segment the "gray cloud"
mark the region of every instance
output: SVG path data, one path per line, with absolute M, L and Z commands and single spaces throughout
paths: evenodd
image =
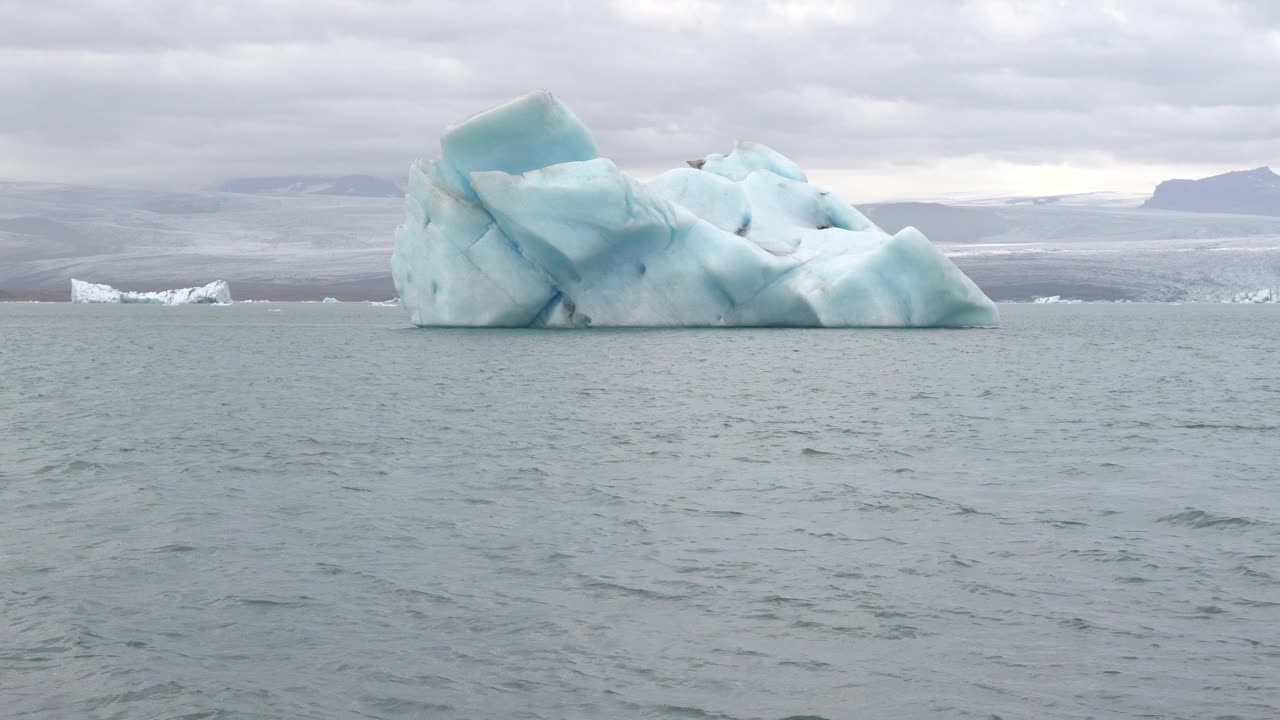
M 209 183 L 230 175 L 359 171 L 397 175 L 414 157 L 434 155 L 439 134 L 449 122 L 537 86 L 563 97 L 595 131 L 604 152 L 630 168 L 656 168 L 727 147 L 736 138 L 764 141 L 812 168 L 919 167 L 963 157 L 1042 166 L 1105 158 L 1119 164 L 1206 164 L 1250 166 L 1280 159 L 1280 3 L 1219 0 L 936 1 L 704 0 L 531 1 L 494 4 L 472 1 L 234 0 L 216 3 L 86 0 L 0 1 L 0 176 L 67 181 Z

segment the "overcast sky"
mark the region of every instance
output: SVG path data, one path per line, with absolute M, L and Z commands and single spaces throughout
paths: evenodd
M 1101 190 L 1142 191 L 1161 178 L 1280 163 L 1280 3 L 1272 0 L 758 0 L 533 0 L 526 2 L 375 0 L 0 0 L 0 178 L 105 184 L 205 186 L 235 175 L 363 172 L 398 177 L 413 158 L 436 155 L 439 134 L 450 122 L 538 86 L 558 94 L 593 129 L 603 153 L 642 176 L 747 139 L 770 144 L 855 201 L 949 193 L 1024 194 Z

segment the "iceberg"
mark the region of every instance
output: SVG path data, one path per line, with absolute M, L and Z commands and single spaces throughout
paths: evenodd
M 1237 293 L 1229 300 L 1225 301 L 1231 303 L 1242 303 L 1271 304 L 1280 303 L 1280 289 L 1263 288 L 1253 291 L 1248 291 Z
M 321 302 L 324 304 L 330 304 L 339 303 L 340 301 L 333 297 L 325 297 Z
M 410 166 L 404 223 L 397 229 L 391 267 L 395 287 L 414 324 L 421 326 L 564 327 L 646 326 L 897 327 L 962 327 L 998 325 L 998 310 L 985 294 L 916 229 L 908 227 L 891 236 L 833 194 L 811 183 L 797 164 L 764 144 L 739 142 L 728 155 L 712 154 L 642 183 L 600 156 L 590 132 L 565 105 L 548 92 L 536 91 L 448 127 L 441 140 L 441 158 Z
M 118 290 L 108 285 L 97 284 L 71 279 L 71 302 L 76 303 L 126 303 L 176 305 L 189 304 L 230 304 L 232 300 L 229 288 L 225 281 L 217 280 L 201 287 L 186 288 L 152 292 L 132 292 Z

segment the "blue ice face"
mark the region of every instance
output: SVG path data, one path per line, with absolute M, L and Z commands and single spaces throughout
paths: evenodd
M 851 206 L 812 184 L 792 161 L 764 145 L 739 142 L 728 156 L 712 155 L 641 184 L 598 155 L 589 131 L 551 94 L 539 90 L 450 127 L 442 139 L 443 158 L 411 167 L 404 225 L 398 228 L 391 272 L 403 303 L 417 325 L 536 327 L 634 326 L 966 326 L 998 324 L 997 309 L 978 287 L 912 227 L 889 237 Z
M 546 91 L 536 91 L 498 107 L 481 113 L 448 128 L 441 139 L 443 164 L 457 173 L 466 183 L 471 173 L 481 171 L 500 171 L 510 174 L 519 174 L 561 163 L 590 160 L 599 156 L 596 145 L 589 131 L 570 110 Z

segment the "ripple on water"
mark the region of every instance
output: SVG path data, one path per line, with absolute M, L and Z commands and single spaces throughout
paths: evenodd
M 1193 508 L 1189 508 L 1182 512 L 1158 518 L 1158 522 L 1190 527 L 1198 529 L 1225 529 L 1273 526 L 1273 523 L 1246 517 L 1215 515 L 1209 512 Z

